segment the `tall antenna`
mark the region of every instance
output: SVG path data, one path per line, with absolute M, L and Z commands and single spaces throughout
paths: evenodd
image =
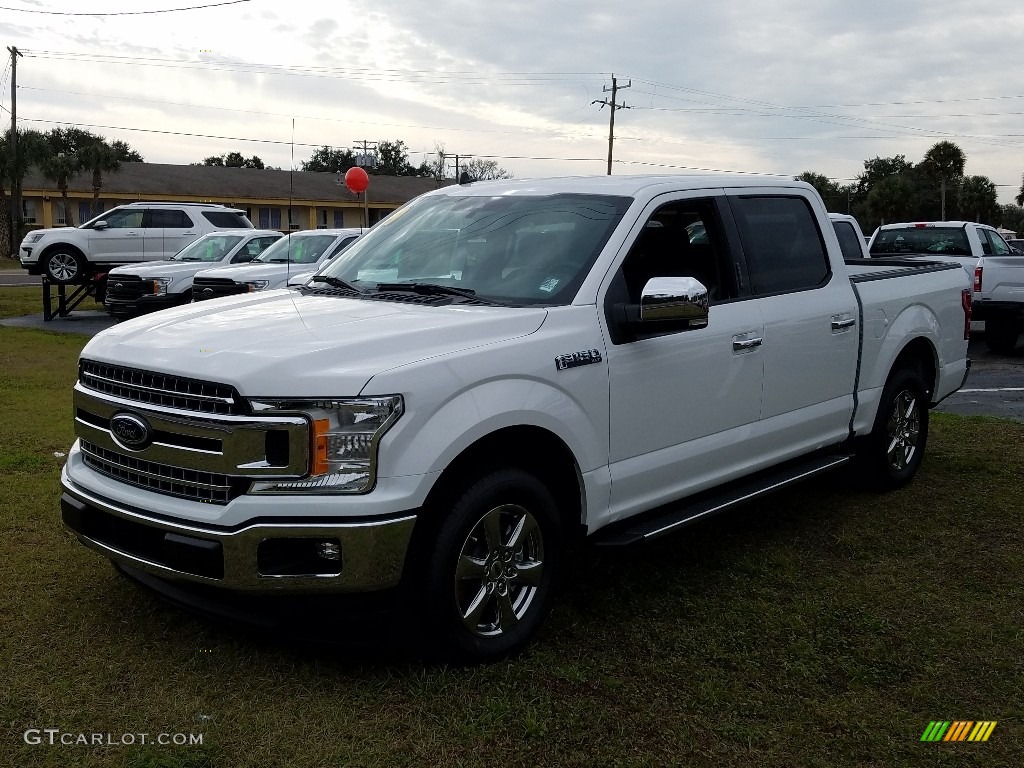
M 289 182 L 288 225 L 288 242 L 286 262 L 286 285 L 287 283 L 287 278 L 290 278 L 290 268 L 292 256 L 292 250 L 290 241 L 292 230 L 294 179 L 294 143 L 295 119 L 292 117 L 291 146 L 290 177 Z

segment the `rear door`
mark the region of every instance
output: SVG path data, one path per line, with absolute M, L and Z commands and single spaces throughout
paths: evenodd
M 764 194 L 740 190 L 729 198 L 741 242 L 750 282 L 764 321 L 764 391 L 761 400 L 761 431 L 775 435 L 793 456 L 815 447 L 841 442 L 848 435 L 859 350 L 859 315 L 855 292 L 845 272 L 833 273 L 826 242 L 836 242 L 830 226 L 827 240 L 810 200 L 793 189 L 782 189 Z
M 202 234 L 185 210 L 173 208 L 151 208 L 146 210 L 145 230 L 146 246 L 146 260 L 157 260 L 169 258 Z

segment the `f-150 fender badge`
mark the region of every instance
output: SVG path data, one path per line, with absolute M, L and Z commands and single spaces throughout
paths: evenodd
M 581 366 L 599 363 L 603 359 L 599 349 L 592 349 L 560 355 L 555 358 L 556 370 L 564 370 Z

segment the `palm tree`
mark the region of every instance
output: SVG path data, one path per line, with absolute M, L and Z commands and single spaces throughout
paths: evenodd
M 948 180 L 957 179 L 963 175 L 966 162 L 966 157 L 964 153 L 954 142 L 943 141 L 935 144 L 926 152 L 923 162 L 930 173 L 940 179 L 941 201 L 941 219 L 946 220 L 946 184 Z
M 9 255 L 14 256 L 21 235 L 22 211 L 11 211 L 5 188 L 9 183 L 12 189 L 16 186 L 20 186 L 30 164 L 37 160 L 43 151 L 43 135 L 36 130 L 18 131 L 17 157 L 13 157 L 11 150 L 11 134 L 9 128 L 0 137 L 0 249 L 9 244 L 10 248 Z
M 901 176 L 890 176 L 876 183 L 872 188 L 866 199 L 866 207 L 873 218 L 878 220 L 882 223 L 905 220 L 909 213 L 910 206 L 911 188 L 906 179 Z
M 1015 202 L 1020 206 L 1024 207 L 1024 174 L 1022 174 L 1022 182 L 1019 194 L 1015 198 Z
M 117 151 L 113 146 L 101 140 L 85 145 L 78 154 L 84 169 L 92 171 L 92 186 L 93 192 L 92 215 L 97 216 L 100 212 L 99 196 L 102 185 L 102 177 L 104 173 L 116 173 L 120 168 L 120 162 Z
M 74 226 L 74 218 L 70 207 L 68 195 L 68 187 L 69 179 L 79 173 L 82 168 L 82 163 L 77 154 L 73 153 L 58 152 L 43 159 L 40 164 L 40 170 L 45 178 L 53 182 L 61 192 L 65 215 L 65 222 L 67 226 Z

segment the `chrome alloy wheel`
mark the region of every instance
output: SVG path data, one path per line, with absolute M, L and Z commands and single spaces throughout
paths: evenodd
M 522 506 L 509 504 L 496 507 L 485 513 L 471 530 L 462 546 L 455 572 L 456 603 L 464 624 L 474 634 L 481 637 L 498 636 L 516 626 L 529 610 L 540 587 L 544 565 L 544 548 L 541 530 L 535 517 Z
M 74 255 L 64 252 L 59 252 L 52 255 L 48 260 L 48 271 L 55 279 L 61 282 L 69 282 L 73 280 L 78 276 L 79 266 L 78 261 Z
M 886 431 L 888 438 L 887 459 L 892 470 L 902 471 L 911 463 L 917 450 L 921 423 L 921 417 L 917 399 L 911 391 L 903 390 L 895 398 L 886 426 Z

